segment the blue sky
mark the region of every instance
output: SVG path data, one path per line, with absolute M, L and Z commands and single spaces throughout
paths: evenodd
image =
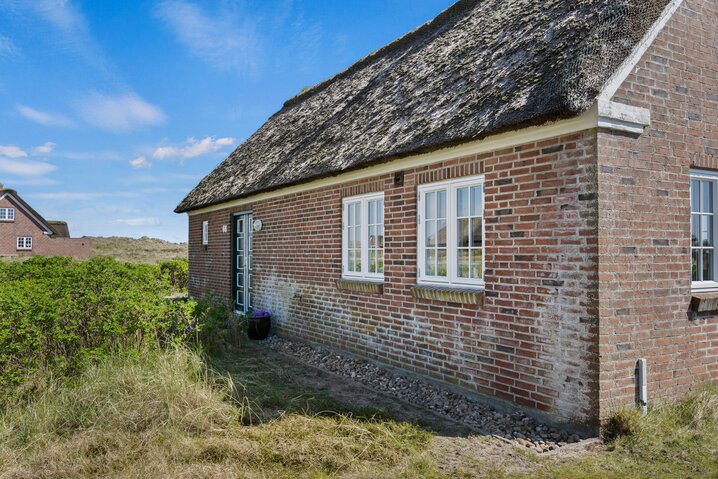
M 290 97 L 351 65 L 362 57 L 436 16 L 454 0 L 217 0 L 204 2 L 179 0 L 0 0 L 0 182 L 17 191 L 48 219 L 68 220 L 73 236 L 152 236 L 174 241 L 186 241 L 186 216 L 171 212 L 188 191 L 254 131 Z

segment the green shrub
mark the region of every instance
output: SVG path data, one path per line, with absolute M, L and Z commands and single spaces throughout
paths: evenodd
M 67 258 L 46 258 L 36 257 L 24 262 L 0 263 L 0 405 L 10 397 L 23 394 L 21 385 L 32 388 L 36 383 L 27 379 L 42 377 L 38 372 L 51 371 L 57 374 L 73 374 L 90 362 L 117 350 L 140 350 L 156 344 L 181 343 L 193 336 L 197 322 L 191 320 L 195 305 L 194 301 L 174 302 L 164 299 L 175 290 L 167 275 L 161 273 L 158 266 L 121 263 L 109 258 L 95 258 L 80 263 Z
M 160 273 L 176 291 L 188 291 L 189 273 L 189 267 L 187 259 L 178 258 L 174 258 L 176 259 L 164 261 L 158 264 Z

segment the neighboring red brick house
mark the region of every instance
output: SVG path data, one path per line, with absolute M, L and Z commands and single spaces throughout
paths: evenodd
M 64 222 L 58 221 L 47 221 L 33 209 L 13 189 L 5 189 L 0 184 L 0 257 L 31 256 L 35 255 L 50 256 L 67 256 L 79 259 L 90 257 L 90 240 L 85 238 L 78 239 L 70 238 L 68 225 Z
M 276 333 L 338 348 L 560 418 L 594 425 L 614 407 L 634 401 L 637 362 L 646 359 L 649 400 L 677 397 L 696 385 L 718 379 L 718 271 L 714 251 L 717 223 L 713 219 L 718 197 L 718 10 L 715 0 L 494 2 L 463 0 L 429 23 L 289 102 L 188 195 L 175 211 L 189 214 L 190 290 L 194 297 L 214 293 L 233 300 L 238 311 L 252 306 L 272 311 Z

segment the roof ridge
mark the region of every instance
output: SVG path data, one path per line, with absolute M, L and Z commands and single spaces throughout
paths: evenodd
M 279 113 L 300 103 L 306 99 L 324 90 L 332 84 L 348 76 L 370 64 L 374 61 L 405 46 L 414 42 L 423 35 L 430 37 L 437 32 L 431 30 L 435 27 L 437 31 L 455 18 L 459 20 L 462 14 L 484 0 L 460 0 L 443 11 L 439 15 L 409 32 L 399 37 L 390 43 L 369 54 L 342 71 L 309 88 L 286 101 Z

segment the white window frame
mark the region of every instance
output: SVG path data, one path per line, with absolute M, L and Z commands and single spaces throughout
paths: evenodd
M 209 221 L 203 221 L 202 224 L 202 245 L 207 246 L 209 243 Z
M 17 250 L 22 251 L 31 251 L 33 248 L 33 238 L 30 236 L 17 236 L 16 242 Z
M 713 182 L 713 213 L 714 217 L 713 226 L 714 255 L 713 262 L 713 281 L 692 281 L 692 286 L 692 290 L 697 292 L 718 291 L 718 243 L 718 205 L 718 172 L 695 169 L 690 169 L 690 180 L 696 180 L 709 181 Z M 691 243 L 690 253 L 691 257 L 690 263 L 692 268 L 692 255 L 693 251 L 692 240 L 692 229 L 693 209 L 691 204 L 692 192 L 690 192 L 691 184 L 689 180 L 689 205 L 691 210 L 691 214 L 689 218 L 690 230 L 689 240 Z M 692 280 L 692 271 L 689 271 L 690 276 Z
M 345 279 L 375 281 L 380 282 L 384 280 L 384 272 L 378 273 L 369 273 L 369 230 L 368 225 L 369 216 L 368 205 L 370 201 L 381 200 L 384 207 L 382 213 L 384 232 L 386 232 L 385 225 L 385 219 L 386 213 L 384 192 L 380 192 L 343 198 L 342 203 L 342 277 Z M 360 234 L 362 239 L 361 246 L 361 272 L 357 272 L 349 271 L 348 244 L 348 205 L 357 203 L 361 202 Z M 386 240 L 384 240 L 384 262 L 386 270 Z
M 15 218 L 15 208 L 9 207 L 7 208 L 0 208 L 0 222 L 14 222 Z
M 417 216 L 417 283 L 442 286 L 469 287 L 480 289 L 485 288 L 485 260 L 486 256 L 485 227 L 485 176 L 479 176 L 458 178 L 456 179 L 419 185 L 418 189 Z M 457 270 L 457 245 L 457 210 L 456 189 L 481 185 L 482 189 L 482 278 L 459 278 Z M 442 191 L 447 191 L 447 277 L 433 276 L 427 276 L 425 269 L 426 242 L 424 221 L 425 211 L 425 198 L 427 193 Z

